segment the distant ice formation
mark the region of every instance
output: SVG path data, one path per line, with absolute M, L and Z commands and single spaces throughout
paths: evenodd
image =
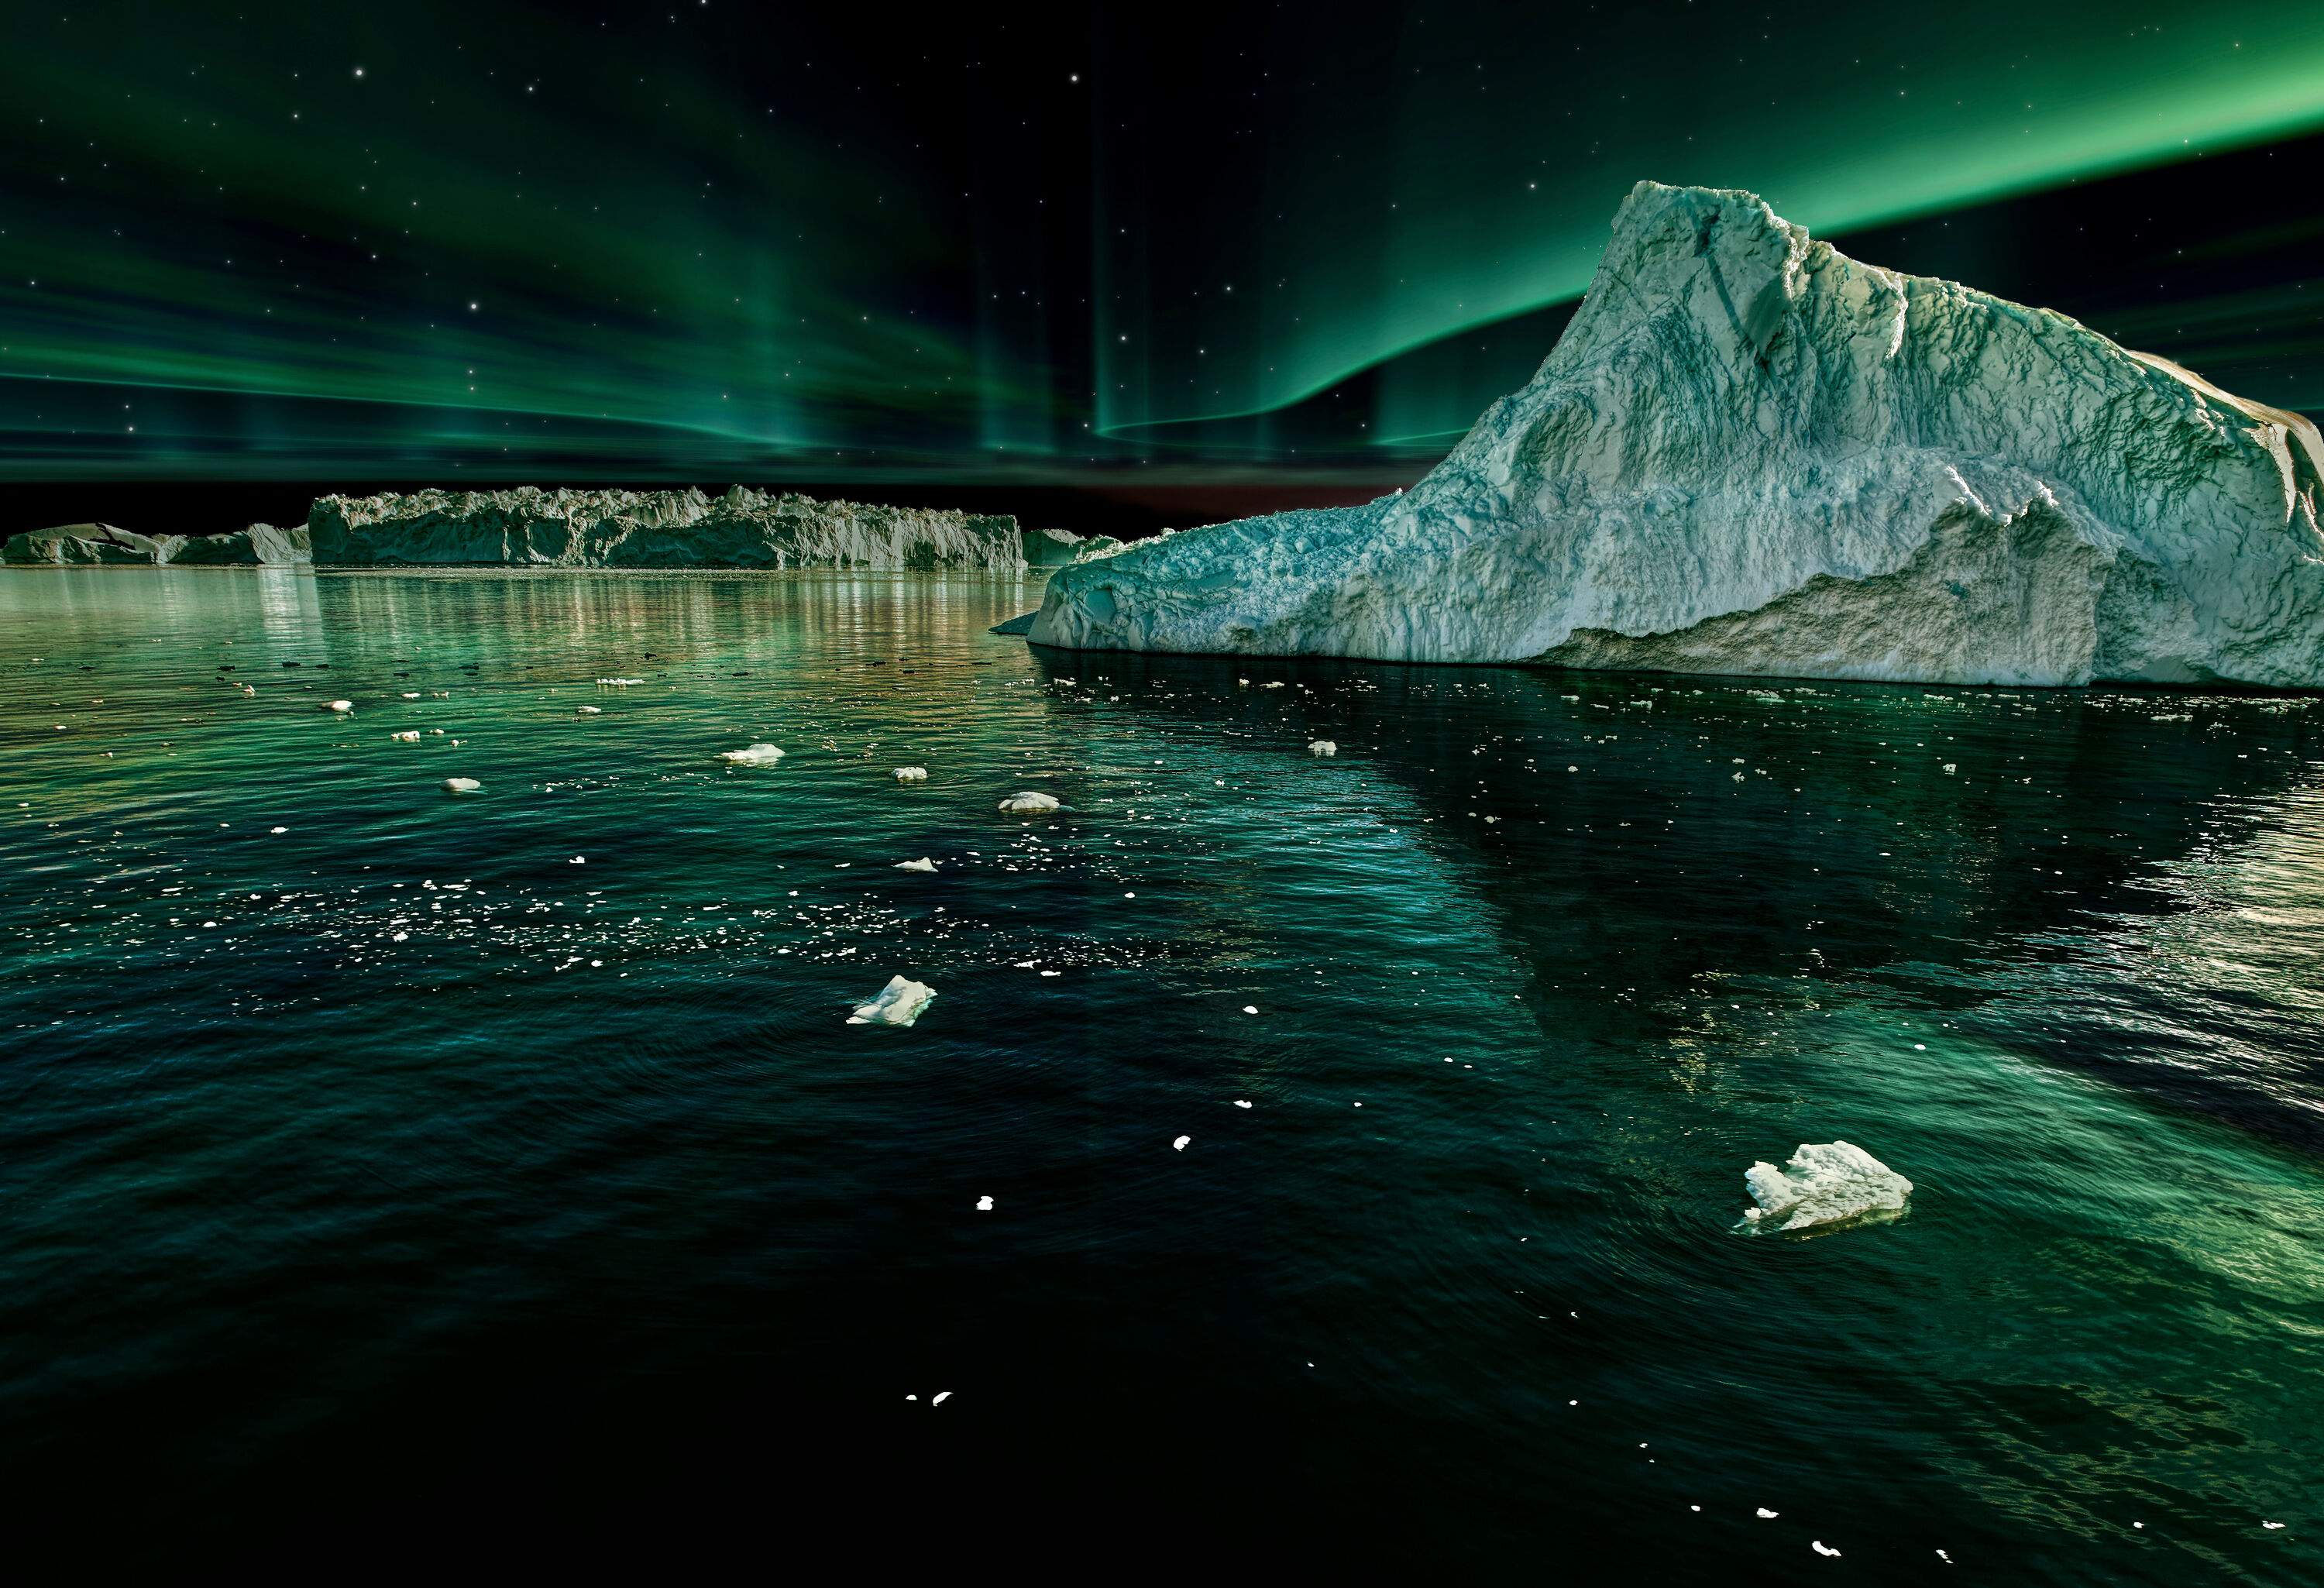
M 715 499 L 697 489 L 646 492 L 521 488 L 485 492 L 426 491 L 362 497 L 327 495 L 314 502 L 308 524 L 318 564 L 331 566 L 405 565 L 765 568 L 825 567 L 932 571 L 945 569 L 1014 572 L 1057 567 L 1116 548 L 1110 539 L 1085 540 L 1063 530 L 1025 530 L 1013 516 L 858 503 L 759 492 L 737 485 Z
M 102 523 L 79 523 L 16 534 L 0 545 L 0 563 L 18 565 L 91 565 L 119 564 L 164 566 L 303 566 L 310 561 L 307 531 L 253 523 L 244 531 L 217 535 L 145 535 Z
M 1587 298 L 1531 383 L 1492 405 L 1449 457 L 1414 488 L 1351 510 L 1293 512 L 1179 533 L 1057 572 L 1029 631 L 1034 642 L 1072 649 L 1350 657 L 1435 662 L 1538 661 L 1591 668 L 1974 684 L 2076 685 L 2098 680 L 2324 687 L 2324 438 L 2302 417 L 2233 396 L 2163 358 L 2128 352 L 2064 316 L 1849 260 L 1748 193 L 1645 183 L 1625 200 Z
M 1766 1161 L 1755 1163 L 1745 1174 L 1747 1188 L 1757 1205 L 1744 1212 L 1746 1224 L 1789 1231 L 1902 1212 L 1913 1189 L 1912 1183 L 1859 1148 L 1841 1140 L 1828 1143 L 1801 1145 L 1787 1163 L 1789 1172 Z

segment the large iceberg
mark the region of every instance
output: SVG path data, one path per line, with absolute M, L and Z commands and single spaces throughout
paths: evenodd
M 330 494 L 314 502 L 308 524 L 317 563 L 330 566 L 419 565 L 760 568 L 812 567 L 1014 572 L 1057 566 L 1113 546 L 1102 538 L 1089 541 L 1065 531 L 1021 529 L 1014 516 L 818 500 L 793 494 L 771 494 L 736 485 L 715 499 L 697 489 L 647 491 L 518 488 L 484 492 L 424 491 L 360 497 Z
M 1029 629 L 1034 642 L 1068 648 L 1487 662 L 1928 682 L 2069 685 L 2107 680 L 2324 687 L 2324 540 L 2317 525 L 2324 442 L 2308 420 L 2229 395 L 2166 360 L 2126 351 L 2064 316 L 1849 260 L 1748 192 L 1643 184 L 1628 197 L 1585 301 L 1530 385 L 1494 404 L 1444 461 L 1412 489 L 1351 510 L 1294 512 L 1184 532 L 1057 572 Z

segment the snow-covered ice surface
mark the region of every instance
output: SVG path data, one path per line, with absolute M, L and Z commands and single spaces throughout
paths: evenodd
M 1827 1143 L 1800 1145 L 1784 1169 L 1766 1161 L 1756 1162 L 1745 1174 L 1747 1188 L 1757 1205 L 1745 1212 L 1745 1226 L 1791 1231 L 1849 1222 L 1893 1217 L 1903 1212 L 1914 1185 L 1858 1147 L 1841 1140 Z
M 897 974 L 872 1001 L 857 1006 L 849 1019 L 848 1024 L 884 1024 L 909 1028 L 937 995 L 933 988 Z
M 1300 655 L 1926 682 L 2075 685 L 2098 680 L 2324 687 L 2324 542 L 2317 526 L 2324 442 L 2308 420 L 2231 396 L 2165 360 L 2126 350 L 2064 316 L 1849 260 L 1746 192 L 1638 183 L 1622 207 L 1586 300 L 1531 383 L 1490 407 L 1452 454 L 1412 489 L 1354 509 L 1293 512 L 1178 533 L 1056 575 L 1029 632 L 1033 642 L 1072 649 Z

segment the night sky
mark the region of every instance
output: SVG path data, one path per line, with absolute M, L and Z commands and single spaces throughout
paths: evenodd
M 895 481 L 1052 484 L 1109 478 L 1384 480 L 1414 477 L 1548 352 L 1637 179 L 1749 188 L 1852 254 L 2051 305 L 2266 402 L 2324 410 L 2324 8 L 2246 1 L 1748 7 L 1694 4 L 1104 8 L 1071 16 L 1005 7 L 658 5 L 15 5 L 0 60 L 0 481 Z

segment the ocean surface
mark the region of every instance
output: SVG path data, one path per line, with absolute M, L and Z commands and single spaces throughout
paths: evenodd
M 2324 738 L 2310 698 L 1779 684 L 1533 671 L 1047 654 L 985 631 L 1036 604 L 1038 586 L 965 577 L 84 569 L 0 574 L 0 1484 L 16 1560 L 582 1565 L 743 1547 L 770 1570 L 811 1559 L 1119 1575 L 1331 1569 L 1657 1582 L 2316 1583 L 2324 1574 Z M 1914 1182 L 1902 1219 L 1803 1237 L 1740 1228 L 1747 1167 L 1834 1139 L 1858 1143 Z M 896 974 L 938 993 L 909 1029 L 847 1022 Z M 1017 789 L 1054 794 L 1054 816 L 1001 813 Z M 770 768 L 719 760 L 756 741 L 787 752 Z

